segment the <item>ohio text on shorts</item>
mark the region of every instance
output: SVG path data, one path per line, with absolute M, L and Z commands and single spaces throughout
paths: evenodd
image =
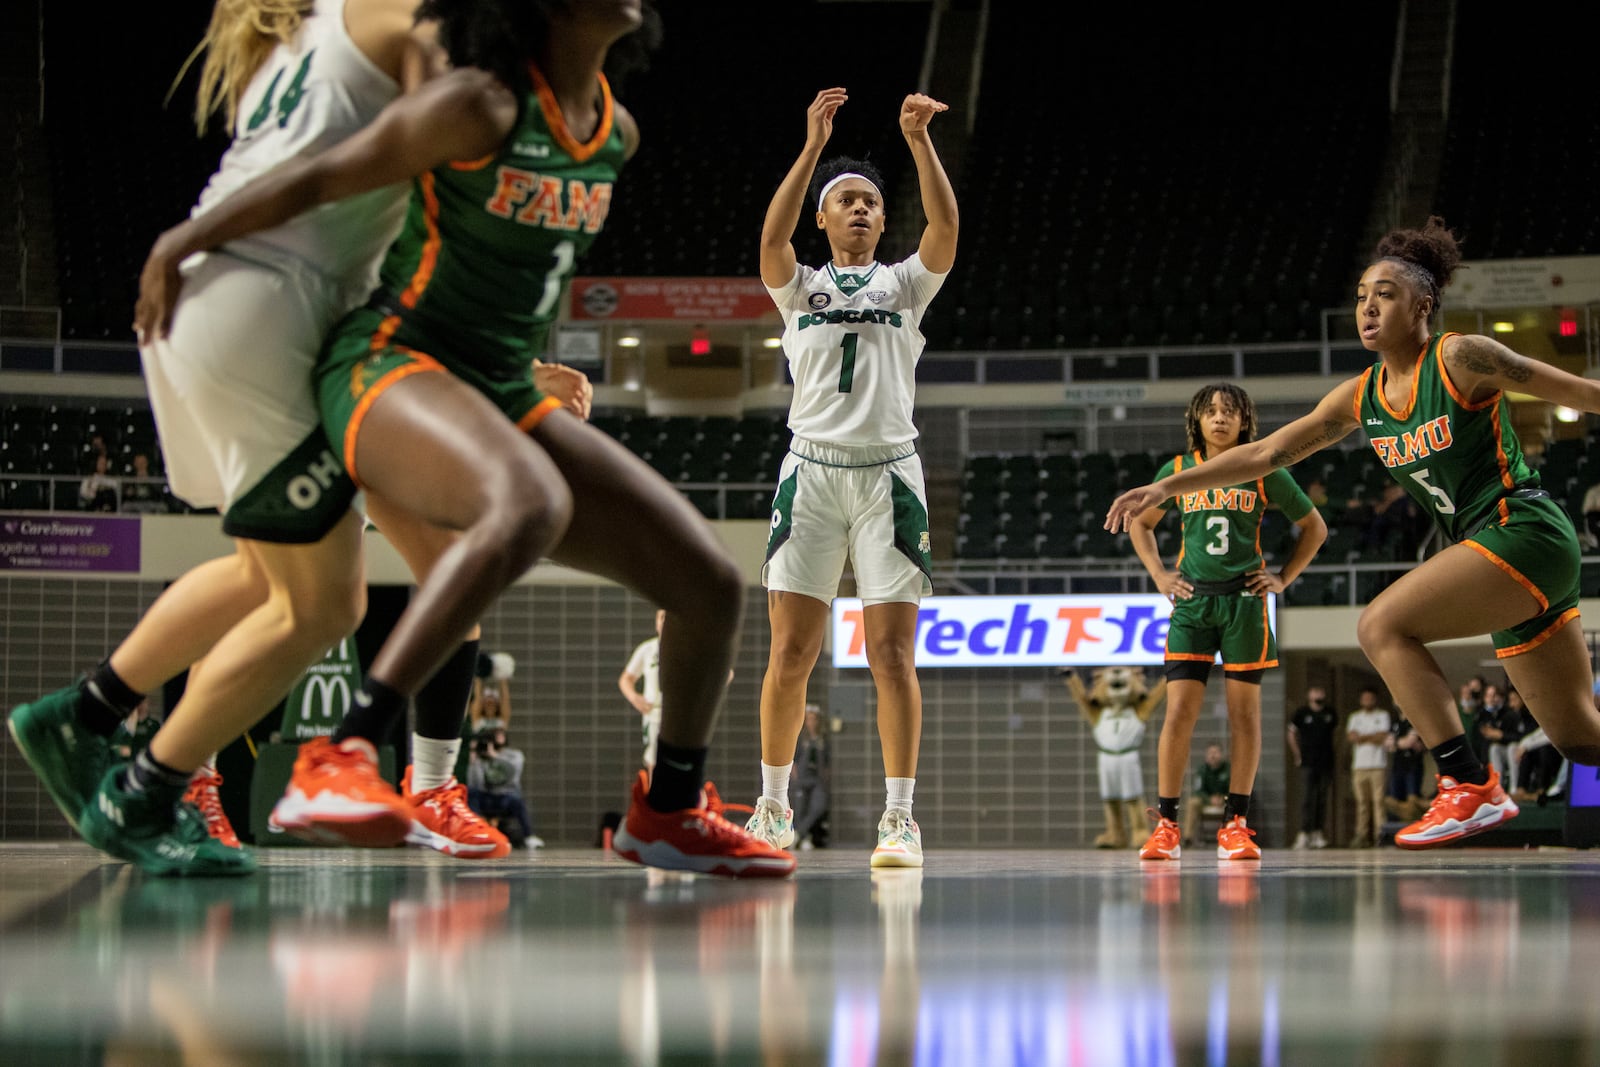
M 217 508 L 223 515 L 223 530 L 231 536 L 289 544 L 318 542 L 339 522 L 352 503 L 355 489 L 323 433 L 312 382 L 312 369 L 325 335 L 352 301 L 317 272 L 291 257 L 251 249 L 249 259 L 233 251 L 209 252 L 184 262 L 184 284 L 168 337 L 141 347 L 141 357 L 169 483 L 175 495 L 196 508 Z

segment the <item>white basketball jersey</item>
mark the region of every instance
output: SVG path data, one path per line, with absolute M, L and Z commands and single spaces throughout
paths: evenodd
M 399 92 L 399 86 L 354 44 L 344 25 L 344 0 L 316 0 L 311 15 L 303 21 L 293 43 L 277 45 L 254 76 L 241 98 L 232 141 L 192 214 L 203 214 L 251 181 L 289 158 L 322 152 L 368 124 Z M 319 206 L 278 227 L 230 244 L 245 254 L 253 243 L 300 258 L 335 282 L 364 292 L 376 284 L 378 260 L 397 232 L 404 215 L 408 185 L 400 184 Z
M 782 289 L 767 288 L 785 320 L 782 343 L 795 385 L 787 424 L 796 436 L 813 441 L 846 445 L 893 445 L 911 442 L 918 435 L 913 423 L 915 368 L 925 344 L 919 321 L 947 275 L 929 272 L 916 254 L 898 264 L 839 268 L 830 263 L 820 270 L 798 264 L 794 279 Z

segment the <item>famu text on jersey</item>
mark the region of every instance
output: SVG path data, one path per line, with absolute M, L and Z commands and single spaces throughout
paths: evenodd
M 1257 495 L 1256 490 L 1236 488 L 1204 490 L 1182 494 L 1182 508 L 1185 513 L 1205 510 L 1222 510 L 1252 512 L 1256 509 Z
M 516 222 L 560 231 L 577 231 L 580 227 L 587 233 L 599 233 L 608 213 L 613 187 L 611 182 L 586 183 L 577 179 L 566 180 L 502 164 L 497 170 L 497 182 L 494 194 L 484 205 L 485 211 L 502 218 L 513 218 L 513 208 L 522 205 L 514 217 Z M 562 193 L 566 193 L 567 207 L 562 207 Z
M 1392 468 L 1407 465 L 1449 448 L 1453 442 L 1449 416 L 1445 415 L 1434 419 L 1411 431 L 1398 436 L 1372 437 L 1370 442 L 1377 455 L 1387 468 Z

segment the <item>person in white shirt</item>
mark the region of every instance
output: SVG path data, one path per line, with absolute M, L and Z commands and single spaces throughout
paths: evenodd
M 916 253 L 896 264 L 881 264 L 876 256 L 885 225 L 884 181 L 871 164 L 841 157 L 819 162 L 846 90 L 833 88 L 820 91 L 808 108 L 805 146 L 778 188 L 767 211 L 760 242 L 761 277 L 784 319 L 783 346 L 794 383 L 788 423 L 794 438 L 780 469 L 764 571 L 772 639 L 761 699 L 763 792 L 746 829 L 779 848 L 795 839 L 787 785 L 804 714 L 807 681 L 820 652 L 831 605 L 848 557 L 864 607 L 866 654 L 877 691 L 879 730 L 886 774 L 886 801 L 872 866 L 922 866 L 920 831 L 911 815 L 922 715 L 920 690 L 913 665 L 919 599 L 931 592 L 926 496 L 913 421 L 915 367 L 923 349 L 920 320 L 954 262 L 959 224 L 955 195 L 928 134 L 930 120 L 947 106 L 920 93 L 905 96 L 898 123 L 914 160 L 926 223 Z M 806 206 L 809 187 L 815 227 L 826 234 L 832 258 L 819 269 L 799 264 L 791 239 Z
M 1392 720 L 1389 711 L 1378 706 L 1379 694 L 1378 689 L 1368 686 L 1359 691 L 1359 709 L 1350 714 L 1347 721 L 1347 731 L 1352 753 L 1352 783 L 1357 809 L 1356 825 L 1350 843 L 1351 848 L 1374 847 L 1378 844 L 1385 815 L 1383 804 L 1388 761 L 1387 744 L 1391 735 Z
M 659 609 L 654 616 L 655 635 L 637 646 L 618 679 L 618 687 L 629 704 L 643 717 L 643 765 L 647 772 L 654 769 L 661 720 L 662 699 L 659 678 L 659 652 L 660 636 L 665 612 Z

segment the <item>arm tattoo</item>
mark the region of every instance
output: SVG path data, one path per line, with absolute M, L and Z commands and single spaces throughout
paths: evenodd
M 1527 359 L 1488 339 L 1463 334 L 1450 349 L 1449 362 L 1473 373 L 1490 376 L 1497 375 L 1510 382 L 1521 383 L 1528 381 L 1532 376 L 1533 371 Z
M 1290 448 L 1276 450 L 1269 458 L 1274 468 L 1286 467 L 1332 443 L 1336 442 L 1348 434 L 1350 427 L 1338 419 L 1329 419 L 1324 421 L 1321 431 L 1318 435 L 1306 439 Z

